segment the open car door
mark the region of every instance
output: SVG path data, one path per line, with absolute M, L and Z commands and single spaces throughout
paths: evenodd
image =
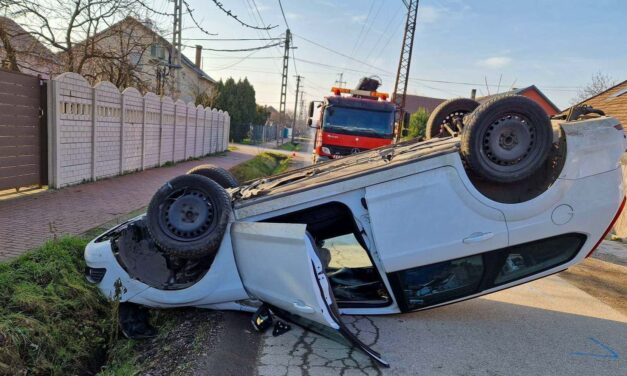
M 243 284 L 248 293 L 270 306 L 272 312 L 278 316 L 339 342 L 360 349 L 382 366 L 389 366 L 378 353 L 372 350 L 351 333 L 341 321 L 339 311 L 333 295 L 332 290 L 312 239 L 306 231 L 306 224 L 294 224 L 251 222 L 237 222 L 232 225 L 231 234 L 236 262 Z

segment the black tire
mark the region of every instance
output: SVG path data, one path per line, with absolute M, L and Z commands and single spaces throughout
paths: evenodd
M 441 104 L 436 107 L 430 115 L 426 125 L 425 138 L 428 139 L 453 136 L 443 125 L 445 124 L 455 132 L 458 134 L 462 131 L 463 125 L 463 117 L 475 110 L 480 104 L 474 100 L 466 98 L 457 98 L 442 102 Z
M 224 188 L 235 188 L 239 186 L 237 179 L 227 170 L 223 168 L 209 164 L 204 164 L 193 168 L 188 171 L 187 174 L 194 174 L 204 176 L 215 181 L 217 183 Z
M 152 198 L 148 207 L 146 218 L 148 232 L 159 248 L 170 255 L 189 259 L 214 256 L 219 248 L 228 223 L 231 210 L 231 200 L 224 188 L 214 181 L 204 176 L 192 174 L 179 176 L 171 180 L 159 189 Z
M 540 105 L 527 97 L 516 95 L 504 95 L 490 100 L 482 104 L 474 111 L 466 117 L 461 139 L 461 153 L 473 172 L 484 179 L 500 183 L 508 183 L 522 180 L 530 176 L 543 165 L 551 149 L 553 134 L 549 117 Z

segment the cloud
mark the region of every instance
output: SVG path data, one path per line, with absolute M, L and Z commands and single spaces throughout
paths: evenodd
M 351 21 L 354 23 L 363 24 L 366 20 L 367 19 L 367 15 L 363 14 L 364 15 L 359 15 L 353 16 L 351 17 Z
M 483 60 L 478 61 L 478 65 L 494 69 L 502 68 L 509 65 L 512 61 L 512 59 L 508 57 L 504 56 L 492 56 L 494 57 L 490 57 Z
M 440 19 L 443 9 L 430 6 L 426 5 L 419 7 L 418 13 L 418 23 L 426 23 L 428 24 L 437 22 Z
M 286 17 L 293 20 L 298 20 L 303 18 L 303 15 L 295 13 L 290 12 L 286 12 Z

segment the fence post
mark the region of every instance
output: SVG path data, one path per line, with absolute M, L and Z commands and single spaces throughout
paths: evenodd
M 142 116 L 142 135 L 141 156 L 141 171 L 145 170 L 145 155 L 146 133 L 146 101 L 145 96 L 142 96 L 143 107 Z
M 60 146 L 58 134 L 59 114 L 59 110 L 60 106 L 58 92 L 58 85 L 55 79 L 51 79 L 48 88 L 48 102 L 49 114 L 47 128 L 48 126 L 48 151 L 49 155 L 48 162 L 48 177 L 49 185 L 53 188 L 59 188 L 58 175 L 60 168 L 60 162 L 58 154 Z
M 92 89 L 92 95 L 91 118 L 92 125 L 91 146 L 91 180 L 96 182 L 96 175 L 97 177 L 96 170 L 96 144 L 97 138 L 96 140 L 97 112 L 97 106 L 96 89 L 92 86 L 91 91 Z
M 120 165 L 119 167 L 120 175 L 122 175 L 124 171 L 124 146 L 125 148 L 124 141 L 124 136 L 126 116 L 125 105 L 125 95 L 122 93 L 120 96 L 120 104 L 121 102 L 120 109 Z

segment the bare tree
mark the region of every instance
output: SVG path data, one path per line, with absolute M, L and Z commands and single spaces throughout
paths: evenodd
M 15 50 L 12 45 L 9 27 L 4 20 L 0 20 L 0 41 L 4 47 L 5 53 L 6 67 L 8 70 L 19 71 L 17 60 L 17 56 Z
M 122 20 L 125 16 L 135 14 L 140 5 L 136 0 L 9 0 L 0 0 L 0 7 L 13 19 L 17 20 L 24 29 L 60 57 L 61 70 L 83 74 L 86 65 L 93 69 L 94 64 L 89 64 L 91 60 L 98 59 L 102 61 L 109 60 L 121 70 L 129 70 L 126 62 L 128 50 L 123 53 L 113 53 L 110 49 L 98 47 L 103 40 L 111 37 L 110 33 L 102 33 L 103 30 Z
M 605 91 L 615 85 L 616 81 L 609 76 L 600 72 L 598 72 L 592 76 L 591 80 L 588 84 L 578 91 L 576 97 L 571 100 L 571 104 L 576 104 L 584 101 Z

